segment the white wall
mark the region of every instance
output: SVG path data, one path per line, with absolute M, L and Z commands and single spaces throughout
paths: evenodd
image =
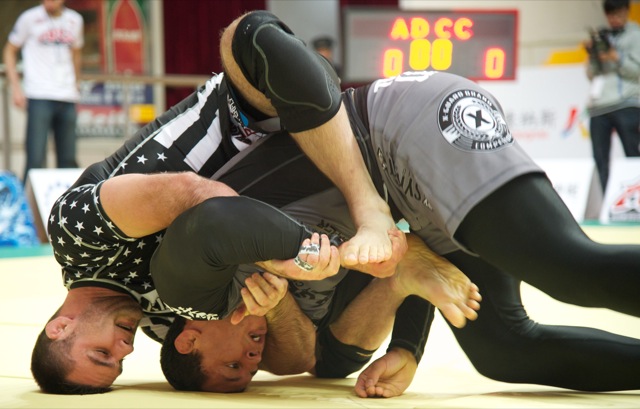
M 314 38 L 321 35 L 327 35 L 333 37 L 337 43 L 334 49 L 334 58 L 337 64 L 341 64 L 341 51 L 339 43 L 340 34 L 339 5 L 338 0 L 267 0 L 267 8 L 273 13 L 287 23 L 287 24 L 297 36 L 308 44 Z

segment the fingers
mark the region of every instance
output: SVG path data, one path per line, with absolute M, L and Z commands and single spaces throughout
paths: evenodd
M 245 280 L 246 287 L 241 289 L 241 294 L 247 310 L 249 314 L 261 316 L 266 314 L 270 310 L 276 306 L 286 293 L 288 284 L 286 279 L 280 278 L 272 274 L 266 272 L 262 275 L 255 273 L 250 277 Z
M 230 321 L 232 325 L 236 325 L 240 323 L 244 318 L 247 314 L 246 305 L 242 304 L 236 308 L 232 313 L 231 316 Z
M 294 261 L 297 267 L 303 271 L 303 275 L 296 279 L 309 280 L 319 280 L 336 274 L 340 267 L 340 257 L 338 249 L 332 245 L 328 236 L 324 234 L 313 233 L 312 237 L 303 241 L 300 251 Z
M 367 372 L 363 372 L 358 378 L 356 383 L 355 390 L 356 395 L 362 398 L 373 397 L 380 396 L 376 394 L 376 384 L 378 380 L 378 377 L 375 373 L 370 376 Z
M 395 228 L 388 231 L 389 237 L 391 241 L 392 246 L 391 250 L 392 252 L 389 256 L 393 255 L 400 258 L 405 254 L 408 249 L 408 244 L 405 233 L 399 229 Z

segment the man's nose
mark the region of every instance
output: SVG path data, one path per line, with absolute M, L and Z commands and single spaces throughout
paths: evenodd
M 261 361 L 261 352 L 258 350 L 249 350 L 246 352 L 246 356 L 249 360 L 259 362 Z
M 117 343 L 117 348 L 118 354 L 123 355 L 117 359 L 121 359 L 128 355 L 132 353 L 134 349 L 133 343 L 129 341 L 124 339 L 120 339 Z

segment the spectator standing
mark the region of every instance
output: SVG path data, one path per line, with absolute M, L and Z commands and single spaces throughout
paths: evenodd
M 640 25 L 628 19 L 630 4 L 629 0 L 603 0 L 603 7 L 609 26 L 594 32 L 585 44 L 590 56 L 587 68 L 587 75 L 591 83 L 590 97 L 588 108 L 590 119 L 590 131 L 593 154 L 603 191 L 605 191 L 608 179 L 612 134 L 614 130 L 619 134 L 626 157 L 640 156 Z
M 13 103 L 18 107 L 27 110 L 26 151 L 26 164 L 22 182 L 25 183 L 30 169 L 45 167 L 48 133 L 53 130 L 57 163 L 57 167 L 64 168 L 77 167 L 76 156 L 76 104 L 79 99 L 78 81 L 81 62 L 81 49 L 84 42 L 83 29 L 84 23 L 81 15 L 75 11 L 65 7 L 64 0 L 42 0 L 42 4 L 24 11 L 18 18 L 8 38 L 3 54 L 8 80 L 11 88 Z M 22 51 L 24 82 L 22 87 L 17 69 L 18 53 Z

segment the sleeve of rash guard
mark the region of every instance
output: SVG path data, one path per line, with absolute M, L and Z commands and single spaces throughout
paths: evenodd
M 394 347 L 399 347 L 410 351 L 414 356 L 418 364 L 421 360 L 434 316 L 435 309 L 433 305 L 427 301 L 417 296 L 411 296 L 406 298 L 397 311 L 391 338 L 387 351 Z
M 266 204 L 244 196 L 232 197 L 220 197 L 209 199 L 180 215 L 168 228 L 151 261 L 151 273 L 158 292 L 163 301 L 174 309 L 196 311 L 206 314 L 220 314 L 226 306 L 227 291 L 239 264 L 275 259 L 289 259 L 295 257 L 303 240 L 311 235 L 305 227 L 282 212 Z

